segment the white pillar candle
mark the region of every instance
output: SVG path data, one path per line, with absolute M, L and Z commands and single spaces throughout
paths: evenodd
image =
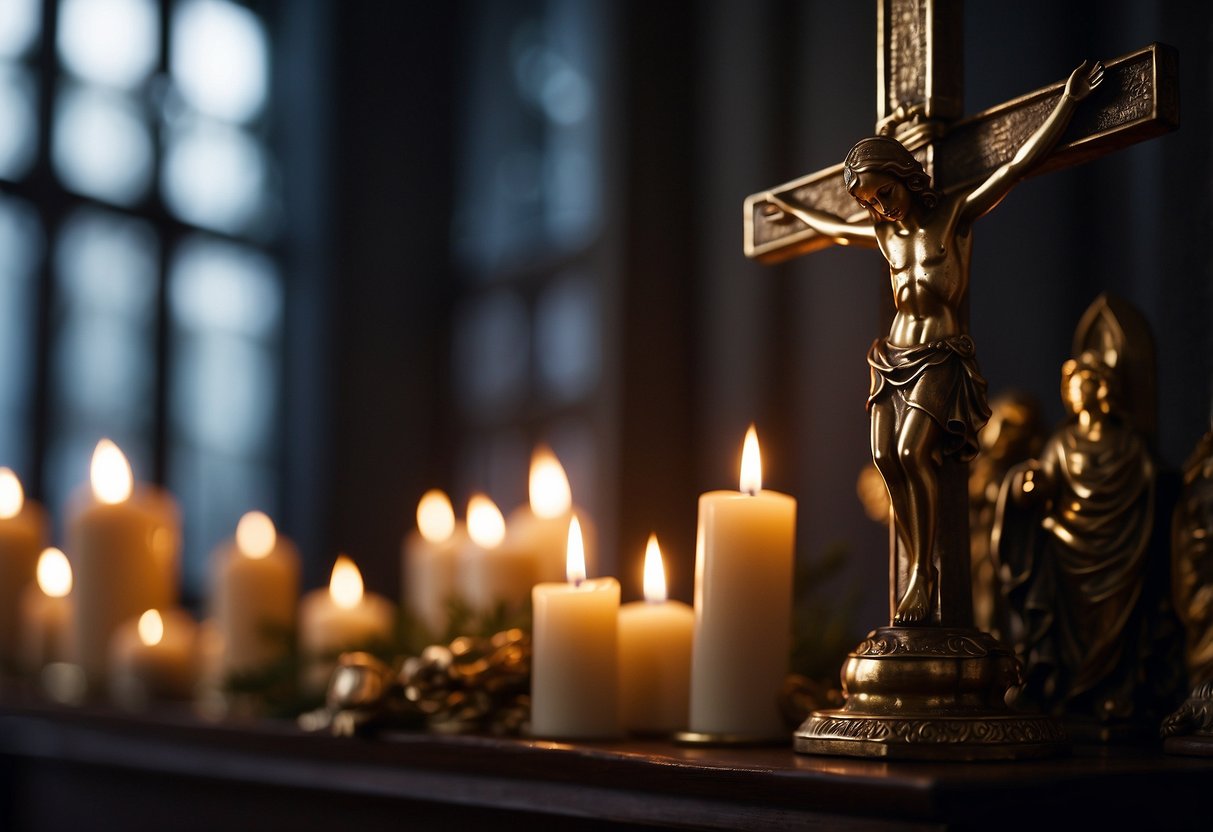
M 217 635 L 223 646 L 217 670 L 219 680 L 225 682 L 233 676 L 262 670 L 287 656 L 292 649 L 299 589 L 299 556 L 290 540 L 278 534 L 271 519 L 261 511 L 245 513 L 238 523 L 234 537 L 220 546 L 213 554 L 213 617 Z
M 187 613 L 179 609 L 159 610 L 149 609 L 136 618 L 124 622 L 113 633 L 109 652 L 110 666 L 109 682 L 111 697 L 120 707 L 135 711 L 144 709 L 155 700 L 187 700 L 193 697 L 196 678 L 196 625 Z
M 562 582 L 565 577 L 565 563 L 568 526 L 575 513 L 582 528 L 588 572 L 597 572 L 597 539 L 596 530 L 584 511 L 574 506 L 569 482 L 564 468 L 550 449 L 541 445 L 533 452 L 529 476 L 529 504 L 511 512 L 507 525 L 507 537 L 503 544 L 503 550 L 529 553 L 535 558 L 536 582 Z
M 74 619 L 73 660 L 83 668 L 91 694 L 104 691 L 110 641 L 117 626 L 149 609 L 170 609 L 177 600 L 179 525 L 177 506 L 167 492 L 145 485 L 135 486 L 129 463 L 115 444 L 103 438 L 94 452 L 91 468 L 91 489 L 77 491 L 69 507 L 66 526 L 67 552 L 74 574 L 76 614 Z
M 365 592 L 360 572 L 352 560 L 340 554 L 332 570 L 329 586 L 309 592 L 301 602 L 299 613 L 300 652 L 303 663 L 303 688 L 309 694 L 314 695 L 325 691 L 339 654 L 353 650 L 381 649 L 389 645 L 393 635 L 395 612 L 394 605 L 382 596 Z
M 19 613 L 19 601 L 25 588 L 34 581 L 37 561 L 46 541 L 46 522 L 44 513 L 39 505 L 26 499 L 19 478 L 8 468 L 0 468 L 0 673 L 18 670 L 20 664 Z
M 47 664 L 66 661 L 69 657 L 69 643 L 73 611 L 71 566 L 63 552 L 55 548 L 46 548 L 37 560 L 36 580 L 30 583 L 22 593 L 20 608 L 21 664 L 27 674 L 38 675 Z
M 585 579 L 584 550 L 577 518 L 573 518 L 568 531 L 567 583 L 543 583 L 533 587 L 532 735 L 555 738 L 603 738 L 616 736 L 619 731 L 618 696 L 618 620 L 620 588 L 615 578 Z
M 473 612 L 484 616 L 502 610 L 508 615 L 515 615 L 525 608 L 530 598 L 531 590 L 537 581 L 535 556 L 531 550 L 502 546 L 506 533 L 504 520 L 498 507 L 486 495 L 476 494 L 469 501 L 467 519 L 468 538 L 458 553 L 458 580 L 462 596 Z
M 692 636 L 694 627 L 694 612 L 688 604 L 667 598 L 666 578 L 656 535 L 651 535 L 647 544 L 644 565 L 644 600 L 622 605 L 619 614 L 619 689 L 621 721 L 625 730 L 636 734 L 663 735 L 686 729 L 688 722 Z
M 718 491 L 702 494 L 699 501 L 695 587 L 695 623 L 689 729 L 695 733 L 744 739 L 774 739 L 787 733 L 776 702 L 787 671 L 790 640 L 796 501 L 790 496 L 761 489 L 761 465 L 756 434 L 751 425 L 744 445 L 740 492 Z
M 402 593 L 406 608 L 431 638 L 441 640 L 448 634 L 450 609 L 453 601 L 460 597 L 457 581 L 457 552 L 466 544 L 467 534 L 464 525 L 457 522 L 449 496 L 434 488 L 423 495 L 417 507 L 417 529 L 407 535 L 403 544 Z

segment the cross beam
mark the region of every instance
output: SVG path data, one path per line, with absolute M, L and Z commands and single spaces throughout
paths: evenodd
M 939 37 L 906 34 L 906 21 L 882 19 L 879 118 L 883 120 L 901 106 L 906 111 L 917 105 L 944 133 L 936 139 L 927 130 L 905 142 L 933 176 L 935 187 L 946 192 L 980 181 L 1010 159 L 1028 136 L 1042 124 L 1063 92 L 1064 81 L 1047 86 L 953 124 L 945 123 L 960 96 L 951 88 L 960 82 L 931 79 L 930 69 L 941 70 L 940 52 L 955 54 L 938 46 Z M 1156 43 L 1105 63 L 1104 82 L 1078 112 L 1052 154 L 1029 174 L 1035 175 L 1076 165 L 1179 127 L 1177 52 L 1171 47 Z M 788 204 L 817 208 L 852 220 L 864 216 L 842 185 L 841 163 L 748 197 L 744 204 L 744 249 L 746 256 L 769 265 L 825 248 L 833 243 L 778 207 L 771 199 L 772 194 Z M 892 46 L 898 43 L 926 44 L 916 63 Z M 948 16 L 946 25 L 938 14 L 924 14 L 920 26 L 955 27 L 956 16 Z M 929 11 L 935 4 L 886 2 L 880 9 L 914 6 Z M 920 67 L 917 73 L 907 71 L 910 66 Z M 892 33 L 887 32 L 889 23 L 895 23 Z

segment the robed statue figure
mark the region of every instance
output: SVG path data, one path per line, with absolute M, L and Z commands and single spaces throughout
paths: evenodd
M 924 624 L 930 620 L 938 582 L 933 551 L 939 516 L 939 472 L 945 455 L 968 461 L 978 451 L 977 435 L 990 413 L 964 311 L 969 282 L 973 222 L 994 208 L 1056 145 L 1077 106 L 1103 79 L 1102 63 L 1087 61 L 1073 71 L 1054 110 L 1011 159 L 974 187 L 943 194 L 934 190 L 922 165 L 896 140 L 885 135 L 861 140 L 846 155 L 843 184 L 868 216 L 856 222 L 772 196 L 778 207 L 838 242 L 877 248 L 889 263 L 895 314 L 888 337 L 876 340 L 868 354 L 872 380 L 869 400 L 872 455 L 889 492 L 900 559 L 898 572 L 909 576 L 903 593 L 895 600 L 894 625 Z M 944 571 L 957 566 L 941 562 Z

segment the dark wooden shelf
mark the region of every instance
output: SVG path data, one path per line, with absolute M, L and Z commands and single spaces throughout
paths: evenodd
M 210 724 L 170 711 L 137 718 L 108 711 L 9 703 L 0 708 L 0 829 L 173 828 L 353 829 L 358 823 L 399 828 L 509 828 L 530 823 L 579 829 L 638 828 L 781 829 L 820 826 L 836 829 L 1022 828 L 1046 821 L 1204 829 L 1213 828 L 1213 759 L 1166 756 L 1156 749 L 1078 750 L 1067 758 L 1026 763 L 898 763 L 796 755 L 789 749 L 684 748 L 657 741 L 573 744 L 479 737 L 396 734 L 369 741 L 305 734 L 289 723 Z

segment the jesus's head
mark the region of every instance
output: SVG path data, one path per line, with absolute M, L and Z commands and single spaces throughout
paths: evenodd
M 844 163 L 843 176 L 844 186 L 860 205 L 874 212 L 882 218 L 895 221 L 903 218 L 909 207 L 906 203 L 914 198 L 929 210 L 938 203 L 938 193 L 930 187 L 930 180 L 922 166 L 902 144 L 893 138 L 879 136 L 862 139 L 848 153 Z

